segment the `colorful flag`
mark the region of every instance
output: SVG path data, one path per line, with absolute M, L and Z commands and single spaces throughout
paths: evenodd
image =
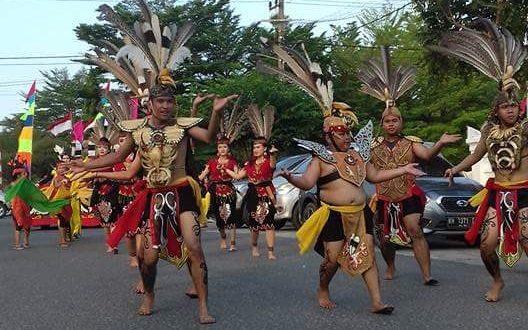
M 71 130 L 72 130 L 72 114 L 70 111 L 64 118 L 60 119 L 49 126 L 47 130 L 55 136 L 56 136 L 61 133 Z
M 19 136 L 19 142 L 18 146 L 17 157 L 19 161 L 24 162 L 29 172 L 31 168 L 32 147 L 33 129 L 33 118 L 35 114 L 35 106 L 36 86 L 36 82 L 34 81 L 26 97 L 27 110 L 20 118 L 25 123 Z
M 96 126 L 96 122 L 97 120 L 104 119 L 104 115 L 103 114 L 99 112 L 93 120 L 84 128 L 84 132 L 85 132 L 90 129 L 95 127 Z

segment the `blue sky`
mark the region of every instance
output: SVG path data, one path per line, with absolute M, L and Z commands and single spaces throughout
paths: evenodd
M 119 1 L 73 0 L 0 0 L 4 14 L 0 22 L 1 31 L 3 31 L 0 58 L 26 56 L 43 56 L 80 55 L 89 49 L 87 44 L 76 39 L 73 29 L 80 23 L 95 23 L 97 14 L 94 10 L 103 3 L 114 5 Z M 42 83 L 42 75 L 39 73 L 57 67 L 67 67 L 72 73 L 80 69 L 81 65 L 68 63 L 70 59 L 33 59 L 29 60 L 13 59 L 0 59 L 0 118 L 13 113 L 22 112 L 24 104 L 19 93 L 27 91 L 32 81 L 37 79 L 37 90 Z M 286 0 L 285 11 L 287 16 L 293 19 L 318 20 L 323 19 L 344 19 L 332 22 L 332 24 L 343 24 L 356 19 L 362 8 L 381 8 L 382 4 L 389 2 L 397 6 L 405 4 L 404 0 Z M 232 0 L 231 5 L 240 17 L 243 25 L 248 25 L 254 22 L 269 19 L 268 0 Z M 317 32 L 321 33 L 328 29 L 330 23 L 318 23 Z

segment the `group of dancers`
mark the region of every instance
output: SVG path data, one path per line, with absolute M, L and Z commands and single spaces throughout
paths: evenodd
M 125 45 L 116 54 L 97 49 L 96 55 L 87 55 L 87 61 L 109 71 L 129 88 L 129 92 L 110 91 L 105 95 L 112 105 L 104 111 L 110 123 L 120 134 L 119 149 L 87 162 L 73 160 L 67 165 L 77 180 L 97 179 L 96 213 L 114 224 L 106 242 L 112 252 L 124 236 L 134 237 L 135 249 L 144 294 L 139 314 L 150 315 L 154 305 L 154 287 L 159 257 L 181 267 L 187 264 L 194 286 L 189 293 L 199 299 L 199 323 L 214 323 L 207 306 L 208 270 L 200 240 L 200 216 L 202 202 L 199 184 L 188 172 L 189 153 L 194 140 L 209 143 L 217 136 L 217 154 L 209 161 L 198 178 L 206 184 L 211 195 L 211 205 L 220 234 L 220 247 L 228 250 L 227 233 L 230 232 L 229 251 L 236 251 L 236 225 L 234 180 L 248 178 L 247 206 L 253 256 L 260 256 L 257 244 L 259 231 L 265 231 L 269 259 L 275 259 L 274 238 L 275 190 L 272 183 L 277 150 L 269 145 L 274 116 L 272 107 L 248 106 L 246 111 L 222 111 L 237 95 L 222 98 L 215 95 L 198 96 L 192 107 L 196 109 L 206 99 L 212 99 L 212 110 L 207 128 L 200 127 L 201 118 L 176 116 L 175 83 L 169 72 L 178 68 L 191 53 L 184 45 L 192 33 L 192 24 L 161 28 L 157 18 L 143 1 L 139 1 L 143 20 L 130 29 L 108 5 L 100 6 L 101 16 L 126 36 Z M 430 148 L 425 148 L 419 138 L 402 135 L 403 117 L 395 102 L 415 84 L 415 68 L 391 65 L 388 48 L 382 49 L 381 60 L 372 59 L 357 73 L 362 85 L 361 91 L 383 101 L 384 110 L 380 119 L 382 135 L 374 139 L 371 121 L 353 135 L 358 119 L 348 104 L 334 101 L 333 86 L 317 62 L 312 62 L 308 55 L 263 39 L 264 48 L 270 53 L 257 63 L 257 71 L 275 75 L 297 86 L 313 98 L 322 111 L 324 145 L 296 138 L 299 146 L 311 152 L 313 157 L 305 173 L 298 175 L 279 169 L 282 176 L 297 188 L 308 189 L 316 185 L 321 206 L 296 233 L 302 254 L 312 247 L 324 258 L 319 269 L 318 303 L 323 309 L 335 308 L 329 292 L 330 282 L 339 268 L 351 276 L 362 275 L 372 302 L 371 313 L 391 314 L 395 307 L 382 301 L 373 240 L 377 233 L 387 268 L 384 278 L 391 281 L 395 276 L 395 247 L 412 246 L 425 286 L 434 286 L 440 284 L 431 274 L 429 248 L 419 223 L 425 204 L 425 195 L 416 184 L 414 178 L 425 174 L 417 166 L 416 159 L 429 160 L 445 146 L 460 140 L 460 135 L 445 134 Z M 528 248 L 528 207 L 526 196 L 528 186 L 526 116 L 515 97 L 519 86 L 513 77 L 524 61 L 527 51 L 510 32 L 485 19 L 478 19 L 473 27 L 448 32 L 433 50 L 463 60 L 497 81 L 500 89 L 489 116 L 482 129 L 482 137 L 474 153 L 446 172 L 448 178 L 472 166 L 487 153 L 495 174 L 486 187 L 472 202 L 480 207 L 467 238 L 474 242 L 480 233 L 482 259 L 494 282 L 484 298 L 491 302 L 498 300 L 503 284 L 499 269 L 499 256 L 511 267 Z M 251 158 L 240 168 L 229 148 L 246 120 L 254 132 Z M 147 115 L 140 119 L 130 119 L 120 115 L 129 111 L 129 101 L 132 96 L 140 98 Z M 118 189 L 128 202 L 116 208 L 106 193 Z M 365 179 L 376 184 L 376 197 L 369 202 L 362 186 Z M 115 188 L 109 182 L 126 182 L 126 188 Z M 284 65 L 279 67 L 267 61 L 271 56 Z M 128 159 L 127 165 L 118 170 L 114 167 Z

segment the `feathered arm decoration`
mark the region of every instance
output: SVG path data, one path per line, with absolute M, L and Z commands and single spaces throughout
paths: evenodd
M 416 69 L 412 67 L 399 66 L 395 68 L 392 68 L 390 60 L 389 48 L 385 46 L 381 50 L 381 60 L 373 59 L 369 60 L 363 68 L 359 69 L 357 74 L 358 78 L 362 83 L 360 90 L 364 93 L 374 97 L 389 104 L 394 102 L 412 87 L 415 83 Z
M 488 19 L 480 18 L 474 21 L 475 29 L 464 27 L 456 31 L 447 32 L 442 38 L 438 46 L 430 46 L 429 48 L 442 54 L 454 57 L 469 64 L 490 78 L 500 83 L 501 90 L 510 92 L 514 89 L 519 89 L 518 83 L 513 79 L 513 75 L 520 69 L 527 55 L 527 51 L 523 44 L 510 33 L 507 29 L 499 27 L 493 22 Z

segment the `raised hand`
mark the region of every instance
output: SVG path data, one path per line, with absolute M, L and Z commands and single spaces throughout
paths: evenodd
M 195 108 L 197 107 L 206 100 L 208 99 L 212 99 L 216 96 L 213 94 L 208 94 L 206 95 L 198 94 L 195 98 L 193 102 L 193 108 Z
M 444 174 L 444 177 L 448 178 L 449 184 L 450 187 L 454 182 L 454 180 L 453 178 L 455 173 L 454 173 L 452 168 L 450 168 L 446 170 Z
M 444 145 L 449 144 L 455 143 L 462 139 L 462 136 L 459 134 L 452 134 L 444 133 L 441 137 L 439 141 L 441 143 Z
M 420 164 L 416 163 L 409 163 L 403 167 L 405 171 L 406 174 L 409 174 L 415 176 L 422 176 L 427 174 L 416 167 Z
M 215 96 L 213 100 L 213 110 L 214 112 L 218 112 L 222 110 L 230 101 L 239 97 L 239 95 L 238 94 L 234 94 L 223 98 L 219 98 L 218 96 Z

